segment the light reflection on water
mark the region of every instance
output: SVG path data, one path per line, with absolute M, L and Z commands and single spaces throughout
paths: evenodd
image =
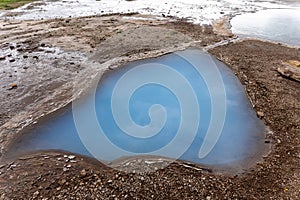
M 199 76 L 193 67 L 185 60 L 175 54 L 170 54 L 161 57 L 143 60 L 130 63 L 119 69 L 106 74 L 102 78 L 97 90 L 95 97 L 96 107 L 96 112 L 102 128 L 112 142 L 118 146 L 129 151 L 144 153 L 150 152 L 166 145 L 174 136 L 181 120 L 181 112 L 179 103 L 175 95 L 166 88 L 157 84 L 148 84 L 141 87 L 136 90 L 131 97 L 129 106 L 130 114 L 134 122 L 142 126 L 146 125 L 150 123 L 150 119 L 147 113 L 150 106 L 156 104 L 162 105 L 165 109 L 167 114 L 167 118 L 163 128 L 158 134 L 146 140 L 141 140 L 122 133 L 122 132 L 116 124 L 111 111 L 111 99 L 113 88 L 122 75 L 141 64 L 155 62 L 169 66 L 184 76 L 190 83 L 198 99 L 199 106 L 200 120 L 199 127 L 194 140 L 190 146 L 180 159 L 202 164 L 211 165 L 230 165 L 230 163 L 238 163 L 246 160 L 257 159 L 261 154 L 264 144 L 266 129 L 262 121 L 258 119 L 244 91 L 243 87 L 235 76 L 228 67 L 216 59 L 214 60 L 221 74 L 224 84 L 226 95 L 226 114 L 225 123 L 220 137 L 217 143 L 211 152 L 205 158 L 199 159 L 198 153 L 210 123 L 212 106 L 209 91 L 203 77 Z M 53 149 L 64 150 L 84 155 L 91 156 L 80 140 L 75 126 L 71 108 L 69 107 L 47 119 L 33 126 L 29 129 L 10 147 L 8 154 L 16 155 L 37 150 L 46 150 Z M 201 56 L 202 51 L 198 50 L 186 50 L 185 53 L 193 55 L 193 59 L 197 60 L 199 63 L 203 62 L 203 66 L 209 68 Z M 209 78 L 214 80 L 215 78 L 213 73 Z M 116 157 L 111 157 L 111 161 L 117 159 Z M 175 79 L 173 84 L 178 84 Z M 187 145 L 183 141 L 182 145 Z

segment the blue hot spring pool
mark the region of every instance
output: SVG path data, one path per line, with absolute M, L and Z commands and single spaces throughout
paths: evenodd
M 129 156 L 152 155 L 184 160 L 205 165 L 218 166 L 243 165 L 244 162 L 256 161 L 260 158 L 265 147 L 265 140 L 266 128 L 262 121 L 258 118 L 249 101 L 242 85 L 230 69 L 220 61 L 198 49 L 188 49 L 159 57 L 146 59 L 133 62 L 104 74 L 99 82 L 87 96 L 75 101 L 72 105 L 62 109 L 48 116 L 37 123 L 25 129 L 21 136 L 14 141 L 8 150 L 7 155 L 14 156 L 41 150 L 63 150 L 93 157 L 103 161 L 110 161 Z

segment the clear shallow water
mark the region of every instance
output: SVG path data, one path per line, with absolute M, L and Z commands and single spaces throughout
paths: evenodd
M 95 157 L 101 160 L 110 161 L 126 156 L 147 155 L 156 155 L 180 159 L 207 165 L 220 165 L 241 164 L 246 161 L 259 159 L 264 148 L 264 141 L 266 129 L 262 121 L 258 119 L 244 91 L 243 87 L 233 73 L 222 63 L 199 50 L 188 50 L 156 58 L 143 60 L 130 63 L 125 66 L 104 75 L 96 89 L 96 93 L 81 100 L 73 105 L 73 112 L 71 107 L 64 109 L 26 130 L 9 149 L 8 155 L 16 155 L 37 150 L 58 149 Z M 138 87 L 130 92 L 136 80 L 141 80 Z M 117 149 L 110 149 L 107 143 L 111 144 Z M 95 116 L 97 125 L 92 124 Z M 166 146 L 171 147 L 161 152 Z M 180 81 L 186 81 L 187 85 Z M 98 137 L 104 133 L 104 137 Z M 134 74 L 135 70 L 139 74 Z M 126 121 L 128 117 L 132 119 Z
M 296 9 L 274 9 L 259 11 L 255 13 L 251 13 L 240 15 L 235 17 L 231 20 L 232 30 L 233 33 L 243 37 L 259 37 L 257 38 L 272 40 L 272 41 L 285 43 L 294 46 L 300 46 L 300 8 Z

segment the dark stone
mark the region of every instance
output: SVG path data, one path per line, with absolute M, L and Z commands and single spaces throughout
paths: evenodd
M 17 84 L 13 83 L 15 84 L 11 84 L 11 87 L 7 90 L 12 90 L 17 88 L 18 87 Z

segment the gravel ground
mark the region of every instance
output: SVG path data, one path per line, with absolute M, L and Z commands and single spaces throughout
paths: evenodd
M 279 74 L 276 69 L 289 60 L 300 60 L 300 50 L 276 44 L 255 40 L 234 40 L 230 34 L 216 35 L 211 26 L 197 26 L 182 21 L 174 22 L 125 18 L 119 15 L 110 16 L 21 22 L 17 21 L 1 21 L 0 52 L 1 63 L 0 81 L 1 85 L 0 104 L 0 130 L 1 152 L 5 153 L 9 144 L 18 136 L 27 125 L 32 124 L 53 111 L 66 105 L 72 101 L 72 82 L 78 79 L 78 75 L 104 72 L 109 67 L 115 67 L 132 60 L 155 56 L 190 47 L 206 47 L 210 53 L 227 64 L 236 74 L 244 86 L 253 105 L 256 110 L 273 132 L 268 138 L 273 145 L 272 152 L 245 173 L 237 175 L 218 174 L 212 169 L 178 161 L 171 164 L 166 161 L 153 163 L 143 159 L 137 159 L 130 162 L 125 161 L 118 167 L 148 167 L 153 164 L 158 169 L 154 172 L 127 173 L 112 169 L 92 159 L 64 152 L 41 152 L 8 160 L 3 155 L 0 167 L 0 199 L 172 199 L 299 199 L 300 193 L 299 145 L 300 103 L 300 83 Z M 128 32 L 140 36 L 138 45 L 126 36 Z M 96 61 L 95 67 L 88 67 L 85 62 Z M 228 44 L 213 45 L 228 38 Z M 129 49 L 116 48 L 125 44 Z M 149 40 L 153 41 L 150 45 L 145 44 Z M 160 32 L 158 41 L 156 31 Z M 111 61 L 116 57 L 117 61 Z

